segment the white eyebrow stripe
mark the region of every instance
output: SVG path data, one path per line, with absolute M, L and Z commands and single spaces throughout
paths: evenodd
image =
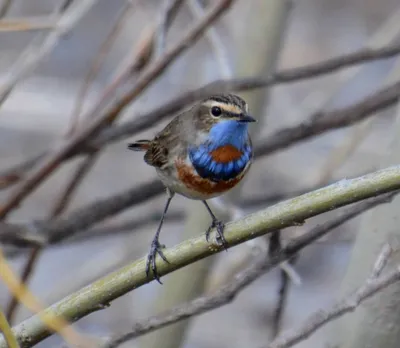
M 232 104 L 228 104 L 215 101 L 207 101 L 207 102 L 203 104 L 210 107 L 217 106 L 226 111 L 232 113 L 237 114 L 241 114 L 242 112 L 242 110 L 237 106 Z

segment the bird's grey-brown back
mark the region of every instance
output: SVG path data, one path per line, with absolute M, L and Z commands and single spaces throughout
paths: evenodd
M 195 136 L 195 129 L 193 121 L 193 109 L 197 107 L 195 105 L 194 107 L 179 114 L 158 133 L 150 143 L 149 148 L 146 153 L 144 159 L 148 164 L 159 168 L 166 166 L 171 159 L 177 156 L 184 156 L 187 149 L 187 144 L 194 140 Z

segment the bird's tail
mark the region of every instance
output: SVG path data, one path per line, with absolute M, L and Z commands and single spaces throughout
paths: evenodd
M 128 144 L 128 149 L 130 149 L 134 151 L 146 151 L 149 149 L 151 141 L 149 140 L 139 140 L 133 143 Z

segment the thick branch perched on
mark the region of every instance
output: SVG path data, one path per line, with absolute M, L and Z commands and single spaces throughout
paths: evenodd
M 342 180 L 337 183 L 307 194 L 291 199 L 250 215 L 238 221 L 226 225 L 225 236 L 230 247 L 243 242 L 283 228 L 301 223 L 306 219 L 344 205 L 400 189 L 400 166 L 394 166 L 364 176 L 349 180 Z M 97 310 L 104 308 L 109 302 L 150 281 L 146 276 L 145 269 L 146 258 L 144 257 L 70 295 L 48 308 L 46 312 L 52 313 L 73 322 Z M 164 275 L 198 260 L 219 252 L 222 247 L 215 243 L 210 244 L 205 239 L 204 234 L 164 251 L 164 253 L 170 263 L 157 261 L 157 268 L 160 275 Z M 33 316 L 14 328 L 15 335 L 24 347 L 30 347 L 48 336 L 52 333 L 43 324 L 37 316 Z M 211 241 L 215 241 L 215 231 L 212 232 Z M 0 347 L 5 348 L 5 342 L 0 340 Z
M 305 234 L 292 240 L 289 244 L 269 259 L 265 253 L 261 251 L 261 255 L 250 267 L 236 275 L 234 280 L 230 283 L 224 286 L 211 295 L 207 296 L 202 296 L 187 303 L 182 304 L 167 311 L 134 324 L 133 329 L 129 332 L 115 336 L 107 341 L 103 348 L 114 348 L 125 342 L 168 325 L 172 324 L 193 316 L 199 315 L 205 312 L 216 309 L 231 302 L 237 295 L 241 291 L 265 273 L 282 262 L 289 259 L 295 255 L 301 250 L 313 242 L 355 217 L 380 204 L 388 203 L 397 192 L 377 197 L 365 202 L 359 203 L 342 214 L 335 218 L 325 223 L 314 228 Z

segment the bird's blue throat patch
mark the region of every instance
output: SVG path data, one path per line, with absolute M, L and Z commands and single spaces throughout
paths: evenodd
M 248 127 L 247 123 L 242 123 L 232 120 L 227 121 L 222 121 L 212 127 L 209 134 L 209 138 L 204 143 L 197 147 L 193 147 L 189 149 L 189 157 L 195 169 L 200 176 L 217 182 L 223 180 L 227 180 L 232 179 L 239 175 L 244 169 L 252 157 L 252 149 L 248 140 Z

